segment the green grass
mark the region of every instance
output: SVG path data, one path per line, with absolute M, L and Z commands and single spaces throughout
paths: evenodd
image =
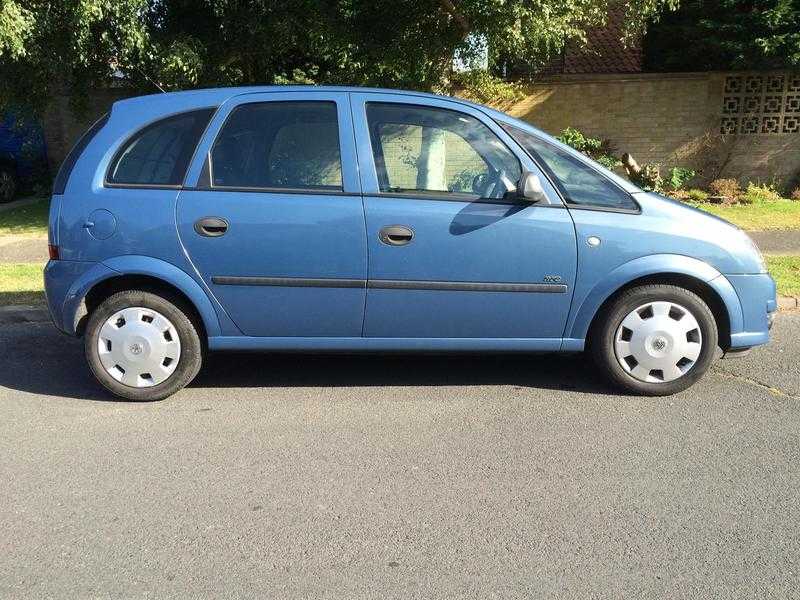
M 769 270 L 776 281 L 779 295 L 796 296 L 800 296 L 800 256 L 767 256 L 766 258 Z
M 746 230 L 756 231 L 779 230 L 795 230 L 800 229 L 800 201 L 785 200 L 760 202 L 748 205 L 724 205 L 705 203 L 697 203 L 692 205 L 723 218 Z
M 35 203 L 0 212 L 0 236 L 16 235 L 23 236 L 46 236 L 47 230 L 49 203 L 49 199 L 40 199 Z
M 0 264 L 0 306 L 27 304 L 44 304 L 43 281 L 43 265 L 36 263 L 18 263 L 16 264 Z

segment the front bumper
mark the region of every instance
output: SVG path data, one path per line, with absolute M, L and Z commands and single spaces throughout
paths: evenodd
M 772 277 L 768 273 L 748 275 L 725 275 L 738 296 L 742 312 L 742 327 L 740 331 L 731 331 L 731 348 L 746 348 L 767 343 L 777 307 L 776 286 Z

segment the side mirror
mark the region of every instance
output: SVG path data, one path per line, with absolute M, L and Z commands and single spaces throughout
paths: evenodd
M 523 171 L 517 189 L 517 199 L 532 203 L 538 203 L 548 200 L 539 176 L 529 171 Z

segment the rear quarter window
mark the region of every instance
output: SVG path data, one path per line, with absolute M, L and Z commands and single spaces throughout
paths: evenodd
M 206 108 L 171 116 L 148 125 L 129 138 L 117 153 L 112 161 L 106 177 L 106 183 L 113 186 L 178 186 L 182 185 L 190 161 L 201 136 L 216 108 Z
M 53 195 L 63 195 L 70 175 L 78 159 L 90 142 L 105 125 L 108 121 L 109 115 L 105 114 L 88 129 L 79 139 L 70 151 L 62 163 L 54 181 L 53 188 Z

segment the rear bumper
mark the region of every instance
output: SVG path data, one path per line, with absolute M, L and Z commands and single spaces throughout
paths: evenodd
M 769 339 L 769 333 L 777 307 L 776 288 L 774 280 L 768 273 L 749 275 L 725 275 L 738 296 L 742 312 L 742 330 L 731 332 L 731 348 L 745 348 L 767 343 Z
M 86 277 L 90 270 L 103 266 L 97 263 L 59 260 L 50 260 L 44 268 L 44 283 L 45 293 L 48 309 L 53 323 L 61 332 L 71 335 L 76 335 L 76 316 L 78 308 L 88 288 L 85 282 L 94 280 L 94 277 Z

